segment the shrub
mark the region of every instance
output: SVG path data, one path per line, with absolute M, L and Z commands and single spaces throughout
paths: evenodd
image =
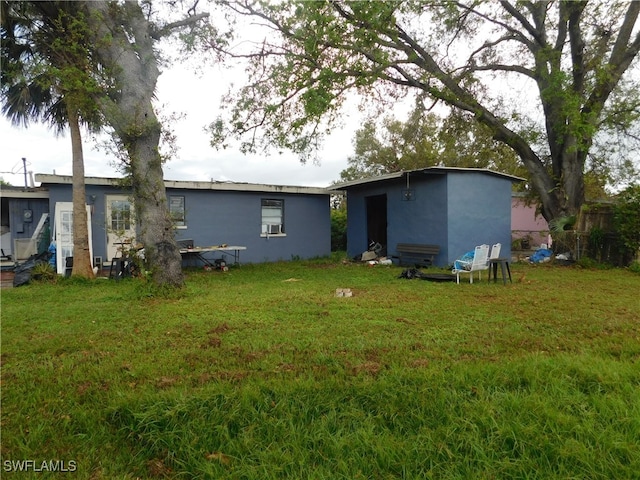
M 631 258 L 631 260 L 635 259 L 640 248 L 640 184 L 635 184 L 630 186 L 619 195 L 619 201 L 614 208 L 614 224 L 620 240 L 621 246 Z
M 347 213 L 345 209 L 331 209 L 331 251 L 342 251 L 346 250 L 347 240 Z
M 31 275 L 33 280 L 41 282 L 55 282 L 57 278 L 56 272 L 52 265 L 47 262 L 39 262 L 34 265 L 31 271 Z

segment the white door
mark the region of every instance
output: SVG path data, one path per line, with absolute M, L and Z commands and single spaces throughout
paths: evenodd
M 66 257 L 73 257 L 73 202 L 56 202 L 55 209 L 55 225 L 56 257 L 56 267 L 57 273 L 61 275 L 65 273 L 66 261 Z M 86 204 L 88 232 L 90 255 L 93 259 L 92 240 L 91 215 L 91 208 Z
M 130 198 L 124 195 L 106 195 L 106 219 L 107 223 L 106 227 L 107 237 L 107 253 L 109 262 L 116 257 L 121 257 L 122 248 L 126 249 L 136 237 L 133 204 Z

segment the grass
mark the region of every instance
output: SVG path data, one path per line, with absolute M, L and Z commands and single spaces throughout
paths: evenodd
M 547 266 L 513 265 L 514 284 L 461 284 L 398 279 L 401 269 L 324 260 L 241 266 L 227 273 L 189 271 L 186 291 L 168 298 L 155 298 L 142 281 L 82 281 L 63 279 L 54 284 L 36 284 L 2 291 L 2 478 L 55 478 L 61 473 L 14 471 L 19 460 L 72 462 L 74 478 L 331 479 L 510 479 L 640 479 L 640 275 L 621 269 L 606 270 Z M 335 288 L 351 288 L 354 297 L 336 298 Z

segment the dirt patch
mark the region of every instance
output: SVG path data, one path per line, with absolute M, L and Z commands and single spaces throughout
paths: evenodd
M 147 465 L 147 469 L 150 476 L 155 477 L 168 477 L 172 473 L 172 469 L 166 465 L 165 466 L 164 460 L 155 458 L 157 459 L 148 460 Z
M 277 371 L 282 372 L 294 372 L 297 370 L 297 366 L 293 364 L 289 363 L 280 363 L 276 368 Z
M 411 367 L 416 368 L 428 368 L 431 362 L 427 359 L 415 359 L 410 363 Z
M 353 374 L 356 375 L 363 373 L 367 375 L 371 375 L 375 376 L 379 374 L 379 373 L 382 368 L 380 364 L 372 361 L 368 361 L 358 365 L 353 366 L 352 369 Z
M 200 375 L 192 380 L 194 386 L 204 385 L 210 382 L 222 381 L 226 382 L 237 383 L 241 381 L 249 376 L 249 372 L 240 370 L 233 371 L 231 370 L 224 370 L 222 371 L 208 372 L 200 374 Z
M 217 336 L 211 336 L 213 337 L 209 337 L 207 341 L 201 345 L 201 348 L 218 348 L 222 345 L 222 340 Z
M 175 377 L 168 377 L 164 376 L 162 377 L 156 381 L 156 387 L 160 389 L 168 388 L 172 386 L 177 383 L 178 379 Z
M 214 327 L 208 331 L 208 334 L 213 334 L 218 335 L 226 332 L 232 329 L 230 328 L 226 322 Z

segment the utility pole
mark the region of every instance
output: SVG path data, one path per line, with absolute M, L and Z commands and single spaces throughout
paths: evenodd
M 28 188 L 27 173 L 26 158 L 24 157 L 22 157 L 24 173 L 24 177 L 25 189 L 27 189 Z

